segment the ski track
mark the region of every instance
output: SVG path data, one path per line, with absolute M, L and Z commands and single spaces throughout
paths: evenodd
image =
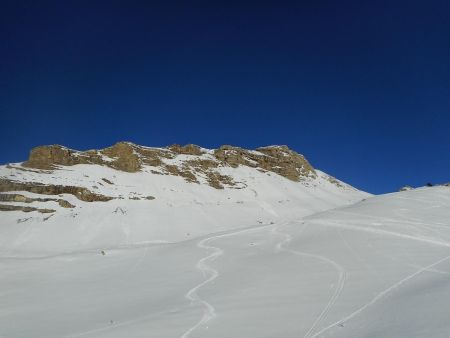
M 262 229 L 271 225 L 267 224 L 268 225 L 257 226 L 227 233 L 213 236 L 200 240 L 197 244 L 198 248 L 209 250 L 213 250 L 213 252 L 207 256 L 202 258 L 197 262 L 196 267 L 198 269 L 202 272 L 203 276 L 209 275 L 209 277 L 189 290 L 185 295 L 186 300 L 187 298 L 192 303 L 198 303 L 204 307 L 204 312 L 202 317 L 198 322 L 183 333 L 179 338 L 188 338 L 192 332 L 196 330 L 199 327 L 205 324 L 217 316 L 214 307 L 209 303 L 198 296 L 197 291 L 205 285 L 216 279 L 219 275 L 218 271 L 209 266 L 206 262 L 212 262 L 224 253 L 222 249 L 206 244 L 209 242 L 220 238 L 227 237 L 243 233 Z
M 368 264 L 366 260 L 361 257 L 352 247 L 348 241 L 347 241 L 342 233 L 342 229 L 338 227 L 338 233 L 340 237 L 345 245 L 356 259 L 362 263 L 370 273 L 374 275 L 381 284 L 382 281 L 380 275 Z
M 186 338 L 190 336 L 188 335 L 198 327 L 210 320 L 216 316 L 214 307 L 207 302 L 199 298 L 196 292 L 201 287 L 215 279 L 218 275 L 218 272 L 210 267 L 204 262 L 208 261 L 212 261 L 223 254 L 223 250 L 219 248 L 207 245 L 206 244 L 208 241 L 223 237 L 231 236 L 237 234 L 261 229 L 270 226 L 268 225 L 256 226 L 213 236 L 203 239 L 197 243 L 197 247 L 209 250 L 214 249 L 213 253 L 201 259 L 197 262 L 196 266 L 203 274 L 205 276 L 207 272 L 211 273 L 210 277 L 190 290 L 185 296 L 193 302 L 197 302 L 205 307 L 204 315 L 198 323 L 186 331 L 181 337 Z M 152 313 L 136 318 L 121 322 L 115 323 L 94 329 L 65 336 L 63 338 L 71 338 L 80 337 L 106 331 L 116 328 L 138 323 L 154 316 L 165 313 L 165 310 L 157 313 Z M 141 265 L 147 255 L 148 247 L 145 247 L 145 252 L 138 260 L 135 265 L 131 267 L 129 273 L 135 270 L 140 265 Z
M 182 334 L 181 338 L 187 338 L 193 331 L 213 318 L 217 316 L 214 308 L 211 304 L 206 301 L 201 299 L 197 294 L 198 289 L 202 287 L 215 279 L 218 275 L 218 271 L 212 268 L 206 264 L 206 261 L 212 261 L 223 254 L 223 250 L 219 248 L 211 246 L 204 244 L 217 237 L 212 237 L 205 239 L 198 242 L 197 247 L 203 249 L 214 250 L 213 253 L 199 260 L 196 265 L 196 268 L 200 270 L 204 276 L 209 272 L 209 277 L 202 282 L 191 289 L 186 293 L 185 297 L 193 303 L 197 302 L 201 304 L 204 308 L 204 312 L 202 318 L 197 323 Z
M 283 251 L 300 256 L 314 258 L 322 261 L 333 266 L 336 270 L 338 274 L 337 287 L 327 303 L 321 312 L 316 318 L 307 332 L 305 333 L 304 338 L 315 338 L 336 326 L 341 325 L 359 314 L 382 298 L 387 294 L 423 272 L 432 272 L 437 273 L 450 274 L 449 272 L 432 269 L 439 264 L 450 258 L 450 255 L 443 258 L 425 267 L 417 266 L 418 270 L 397 282 L 379 293 L 368 302 L 360 307 L 356 310 L 343 318 L 327 326 L 314 333 L 320 322 L 324 320 L 344 289 L 347 278 L 347 273 L 343 266 L 325 256 L 289 249 L 289 245 L 293 238 L 290 234 L 282 232 L 278 229 L 283 225 L 289 224 L 286 222 L 276 225 L 267 224 L 214 235 L 203 239 L 198 242 L 196 247 L 213 252 L 200 259 L 196 264 L 196 268 L 207 278 L 192 288 L 185 294 L 185 298 L 193 304 L 197 303 L 204 308 L 203 315 L 198 322 L 183 333 L 179 338 L 188 338 L 194 331 L 208 322 L 217 316 L 215 309 L 210 303 L 202 299 L 198 295 L 198 290 L 215 279 L 219 276 L 219 272 L 206 263 L 212 262 L 224 254 L 224 250 L 216 246 L 208 245 L 209 242 L 222 238 L 262 229 L 271 226 L 272 228 L 271 234 L 279 235 L 285 237 L 275 245 L 275 252 Z M 443 246 L 450 246 L 448 242 L 435 241 L 428 238 L 419 237 L 377 229 L 338 224 L 333 222 L 321 223 L 321 225 L 326 226 L 338 227 L 341 239 L 346 242 L 341 233 L 341 229 L 357 230 L 421 241 Z M 66 337 L 77 337 L 100 332 L 141 321 L 155 314 L 151 314 L 142 317 L 79 333 Z M 147 254 L 147 247 L 143 255 L 130 270 L 131 272 L 138 267 L 144 260 Z M 309 223 L 299 220 L 291 223 L 302 222 L 304 225 L 298 235 L 299 237 L 307 227 Z M 355 254 L 351 247 L 348 248 Z
M 339 324 L 343 325 L 342 324 L 356 316 L 370 306 L 375 303 L 380 299 L 390 292 L 403 284 L 411 279 L 424 272 L 429 271 L 434 267 L 439 264 L 450 258 L 450 255 L 449 255 L 429 265 L 418 270 L 412 274 L 402 279 L 386 289 L 377 294 L 374 298 L 350 314 L 340 320 L 335 322 L 324 328 L 309 338 L 313 338 L 318 336 Z
M 274 226 L 271 233 L 281 235 L 285 237 L 281 242 L 277 244 L 276 251 L 283 251 L 291 253 L 295 255 L 303 256 L 318 259 L 327 263 L 331 265 L 335 268 L 338 273 L 338 279 L 337 286 L 333 294 L 324 308 L 318 316 L 317 316 L 309 330 L 308 330 L 304 336 L 304 338 L 308 338 L 312 333 L 320 322 L 324 319 L 339 297 L 343 290 L 347 279 L 347 274 L 344 268 L 336 262 L 326 257 L 320 255 L 303 252 L 286 248 L 292 240 L 292 236 L 288 234 L 279 231 L 278 226 Z M 299 234 L 299 237 L 307 227 L 307 223 L 306 223 Z
M 403 233 L 395 232 L 387 230 L 374 228 L 365 226 L 361 226 L 345 224 L 340 223 L 327 220 L 326 222 L 322 221 L 318 224 L 323 226 L 336 227 L 340 228 L 345 229 L 360 231 L 382 235 L 394 236 L 396 237 L 418 241 L 446 247 L 450 247 L 450 243 L 446 241 L 441 241 L 430 238 L 425 237 L 421 237 L 409 235 Z

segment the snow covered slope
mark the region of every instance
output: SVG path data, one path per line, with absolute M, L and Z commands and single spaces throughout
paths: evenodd
M 125 143 L 121 143 L 100 151 L 77 152 L 60 146 L 39 147 L 33 150 L 27 163 L 0 166 L 0 233 L 0 255 L 7 256 L 45 255 L 78 251 L 95 250 L 188 240 L 209 233 L 299 218 L 309 214 L 357 201 L 368 195 L 311 167 L 303 157 L 285 147 L 273 146 L 254 151 L 228 146 L 215 150 L 209 150 L 191 145 L 183 147 L 151 148 Z
M 450 286 L 450 187 L 432 187 L 367 198 L 354 204 L 296 219 L 297 215 L 275 220 L 275 224 L 263 224 L 224 231 L 170 244 L 149 244 L 105 250 L 105 254 L 89 251 L 42 257 L 18 257 L 4 256 L 0 258 L 0 337 L 191 337 L 447 337 L 450 330 L 449 312 Z
M 212 151 L 194 146 L 151 148 L 122 143 L 100 151 L 77 152 L 60 146 L 41 147 L 33 151 L 28 162 L 0 166 L 0 338 L 104 337 L 113 338 L 218 337 L 270 338 L 278 337 L 449 337 L 450 327 L 450 187 L 431 187 L 378 196 L 363 193 L 315 169 L 301 156 L 284 147 L 275 146 L 249 150 L 226 146 Z

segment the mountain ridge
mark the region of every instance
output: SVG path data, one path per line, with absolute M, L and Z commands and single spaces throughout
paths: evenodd
M 160 167 L 168 174 L 183 176 L 187 181 L 198 182 L 192 172 L 201 171 L 208 174 L 211 187 L 222 188 L 224 184 L 232 184 L 227 178 L 216 175 L 214 168 L 221 166 L 237 167 L 239 165 L 244 165 L 264 170 L 271 171 L 294 181 L 298 181 L 306 176 L 316 176 L 314 169 L 304 156 L 290 149 L 286 146 L 266 146 L 250 150 L 234 146 L 224 145 L 216 149 L 207 149 L 193 144 L 181 145 L 175 144 L 165 147 L 150 147 L 142 146 L 129 142 L 119 142 L 105 149 L 80 151 L 57 145 L 38 146 L 32 149 L 28 160 L 22 163 L 23 167 L 48 170 L 54 169 L 59 165 L 70 166 L 78 164 L 95 164 L 104 165 L 119 170 L 129 172 L 137 172 L 142 170 L 143 166 Z M 174 159 L 180 155 L 199 156 L 198 160 L 186 158 L 183 164 L 183 170 L 179 171 L 165 160 Z
M 280 221 L 287 218 L 296 218 L 333 207 L 354 202 L 370 195 L 354 188 L 312 167 L 304 157 L 285 146 L 270 146 L 249 150 L 237 147 L 225 146 L 212 150 L 193 145 L 174 145 L 164 148 L 150 148 L 123 142 L 102 150 L 76 151 L 60 146 L 45 146 L 34 148 L 27 161 L 0 166 L 0 232 L 8 252 L 45 251 L 59 252 L 126 245 L 147 242 L 177 242 L 215 232 Z M 55 235 L 58 241 L 51 240 Z

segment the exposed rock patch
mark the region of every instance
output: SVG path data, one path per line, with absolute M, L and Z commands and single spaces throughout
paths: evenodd
M 104 162 L 101 153 L 94 150 L 90 150 L 83 152 L 76 151 L 59 145 L 50 145 L 48 146 L 39 146 L 32 149 L 28 160 L 21 165 L 25 167 L 41 169 L 55 169 L 58 165 L 69 166 L 79 164 L 103 164 Z
M 21 191 L 26 191 L 38 194 L 49 195 L 72 194 L 80 200 L 87 202 L 102 201 L 108 201 L 114 198 L 98 194 L 92 192 L 86 188 L 82 187 L 71 186 L 57 185 L 47 185 L 39 183 L 33 182 L 21 182 L 4 179 L 0 179 L 0 192 Z
M 51 169 L 55 168 L 55 165 L 72 165 L 77 164 L 74 159 L 71 155 L 71 150 L 57 145 L 52 145 L 50 146 L 40 146 L 32 149 L 29 157 L 28 161 L 24 162 L 22 166 L 43 169 Z
M 196 176 L 190 171 L 189 167 L 185 166 L 182 167 L 184 168 L 181 168 L 175 165 L 165 165 L 164 167 L 167 172 L 171 175 L 176 176 L 180 176 L 184 178 L 187 182 L 194 183 L 199 183 Z
M 192 144 L 190 144 L 183 146 L 176 144 L 169 146 L 168 149 L 177 154 L 193 155 L 197 155 L 198 156 L 203 154 L 203 153 L 200 147 L 196 145 Z
M 251 157 L 250 152 L 244 149 L 237 147 L 226 145 L 224 145 L 214 151 L 214 156 L 220 161 L 230 166 L 235 168 L 239 166 L 239 165 L 243 165 L 251 167 L 256 167 L 258 163 L 255 163 Z
M 18 166 L 6 165 L 6 168 L 11 169 L 19 170 L 22 171 L 27 172 L 40 173 L 44 173 L 49 174 L 53 172 L 50 170 L 36 170 L 22 167 L 22 166 Z M 26 162 L 22 164 L 23 165 L 26 163 Z
M 125 142 L 120 142 L 111 147 L 105 149 L 101 152 L 105 155 L 115 160 L 111 162 L 107 162 L 112 168 L 128 172 L 138 172 L 141 168 L 141 162 L 138 153 L 134 151 L 134 147 L 130 144 Z
M 226 175 L 222 175 L 218 173 L 213 171 L 209 171 L 207 174 L 207 180 L 209 185 L 217 189 L 224 189 L 224 185 L 231 186 L 235 186 L 236 184 L 233 179 L 229 176 Z
M 344 187 L 344 185 L 339 181 L 335 178 L 331 176 L 328 176 L 327 179 L 330 183 L 334 184 L 339 187 Z
M 215 157 L 219 160 L 233 167 L 243 165 L 255 168 L 259 168 L 266 171 L 271 171 L 294 181 L 298 181 L 303 177 L 316 177 L 317 175 L 308 161 L 301 155 L 291 150 L 286 146 L 274 146 L 257 148 L 255 152 L 232 146 L 222 146 L 214 152 Z
M 18 211 L 29 212 L 36 211 L 42 213 L 52 213 L 56 211 L 53 209 L 41 209 L 32 207 L 24 206 L 10 205 L 0 204 L 0 211 Z
M 247 166 L 263 172 L 270 171 L 294 181 L 299 181 L 308 177 L 317 177 L 316 173 L 308 161 L 301 155 L 285 146 L 272 146 L 258 148 L 254 151 L 227 145 L 222 146 L 212 152 L 208 152 L 197 145 L 190 144 L 183 146 L 175 144 L 165 148 L 152 148 L 139 146 L 128 142 L 120 142 L 110 147 L 102 150 L 76 151 L 57 145 L 36 147 L 31 151 L 29 159 L 22 165 L 26 167 L 41 169 L 54 169 L 58 166 L 69 166 L 77 164 L 95 164 L 107 166 L 117 170 L 128 172 L 136 172 L 142 170 L 144 165 L 154 167 L 159 170 L 150 170 L 154 173 L 165 174 L 182 177 L 189 183 L 199 183 L 198 174 L 206 179 L 209 185 L 220 190 L 225 186 L 232 186 L 236 184 L 231 177 L 220 174 L 216 168 L 227 166 L 235 168 L 239 166 Z M 174 164 L 167 161 L 177 158 L 178 155 L 188 155 L 197 156 L 190 159 L 184 159 L 181 164 Z M 107 184 L 112 184 L 110 180 L 103 179 Z
M 57 201 L 60 206 L 66 208 L 73 208 L 76 207 L 67 201 L 62 199 L 58 199 Z
M 256 150 L 266 155 L 268 155 L 257 159 L 259 166 L 263 169 L 274 172 L 291 180 L 298 181 L 303 177 L 316 177 L 317 175 L 308 161 L 301 155 L 291 150 L 286 146 L 274 146 L 272 147 L 267 147 L 257 148 Z
M 0 194 L 0 201 L 5 202 L 20 202 L 24 203 L 41 202 L 46 202 L 51 201 L 58 202 L 58 203 L 61 207 L 68 208 L 72 208 L 76 207 L 64 199 L 46 198 L 35 198 L 27 197 L 23 195 L 19 194 Z

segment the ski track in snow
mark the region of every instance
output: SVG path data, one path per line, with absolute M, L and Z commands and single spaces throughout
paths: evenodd
M 329 221 L 330 220 L 325 221 L 321 220 L 318 224 L 323 226 L 336 227 L 340 228 L 345 229 L 360 231 L 382 235 L 394 236 L 396 237 L 418 241 L 446 247 L 450 247 L 450 243 L 446 241 L 441 241 L 431 238 L 415 236 L 410 235 L 403 233 L 380 229 L 375 228 L 367 226 L 361 226 L 346 224 L 342 224 L 337 222 Z
M 360 313 L 386 295 L 386 294 L 400 286 L 411 279 L 422 273 L 426 271 L 431 271 L 432 268 L 450 258 L 450 255 L 449 255 L 429 265 L 418 270 L 412 274 L 402 279 L 386 289 L 377 294 L 374 298 L 350 314 L 338 321 L 337 321 L 330 325 L 324 328 L 309 338 L 316 337 L 320 335 L 339 324 L 342 324 L 354 317 Z
M 382 279 L 378 273 L 367 263 L 367 261 L 360 256 L 345 238 L 342 232 L 342 228 L 338 228 L 338 233 L 344 244 L 355 258 L 364 265 L 367 270 L 368 271 L 377 278 L 377 280 L 381 283 L 382 283 Z
M 271 233 L 285 236 L 284 240 L 277 244 L 276 251 L 283 251 L 297 255 L 318 259 L 327 263 L 331 265 L 335 268 L 338 273 L 338 279 L 337 286 L 333 294 L 324 308 L 318 316 L 317 316 L 309 330 L 308 330 L 304 336 L 304 338 L 308 338 L 312 333 L 317 326 L 326 316 L 339 297 L 342 292 L 344 288 L 347 277 L 347 274 L 345 270 L 341 265 L 334 261 L 326 257 L 320 255 L 308 253 L 290 249 L 287 248 L 292 239 L 292 236 L 288 234 L 279 231 L 278 226 L 274 226 Z M 307 223 L 306 223 L 299 234 L 299 237 L 307 227 Z
M 237 235 L 243 233 L 261 229 L 270 226 L 272 226 L 272 234 L 279 235 L 285 237 L 275 246 L 275 252 L 284 251 L 295 255 L 317 259 L 333 266 L 336 270 L 338 274 L 338 278 L 337 287 L 324 308 L 314 321 L 310 328 L 304 336 L 304 338 L 309 338 L 317 326 L 326 316 L 339 297 L 343 290 L 347 279 L 347 274 L 344 268 L 336 262 L 326 257 L 320 255 L 293 250 L 287 248 L 292 239 L 292 236 L 278 230 L 281 225 L 287 224 L 287 222 L 278 225 L 267 225 L 254 227 L 223 234 L 212 236 L 201 240 L 197 243 L 197 247 L 208 250 L 213 250 L 213 252 L 205 257 L 201 258 L 196 264 L 196 268 L 200 270 L 204 276 L 209 275 L 209 277 L 189 290 L 184 296 L 193 303 L 201 304 L 204 308 L 204 312 L 202 317 L 197 323 L 182 334 L 179 338 L 188 338 L 191 333 L 217 316 L 214 307 L 209 303 L 199 297 L 197 293 L 200 288 L 211 282 L 219 276 L 219 272 L 208 265 L 207 262 L 211 262 L 215 260 L 220 256 L 224 254 L 224 251 L 218 247 L 212 246 L 206 243 L 220 238 Z M 307 225 L 305 224 L 298 236 L 306 229 Z
M 212 261 L 219 256 L 223 254 L 223 250 L 217 247 L 206 245 L 208 241 L 218 237 L 212 237 L 205 239 L 198 242 L 197 247 L 209 250 L 213 250 L 213 253 L 199 260 L 196 265 L 196 268 L 200 270 L 204 277 L 208 272 L 209 277 L 202 282 L 191 289 L 186 293 L 185 297 L 193 303 L 200 303 L 204 308 L 204 312 L 202 318 L 197 323 L 182 334 L 181 338 L 185 338 L 189 337 L 190 333 L 216 316 L 215 308 L 211 304 L 206 301 L 201 299 L 197 294 L 197 290 L 215 279 L 218 275 L 218 271 L 212 268 L 206 264 L 206 261 Z
M 207 262 L 212 262 L 224 253 L 224 251 L 218 247 L 213 246 L 206 244 L 209 242 L 220 238 L 227 237 L 247 232 L 258 230 L 270 226 L 270 224 L 267 225 L 257 226 L 217 235 L 216 235 L 200 240 L 197 244 L 198 248 L 209 250 L 213 250 L 213 252 L 205 257 L 201 258 L 196 264 L 196 268 L 200 270 L 204 276 L 209 275 L 209 277 L 189 290 L 185 295 L 186 299 L 190 300 L 191 304 L 197 303 L 204 307 L 204 312 L 202 318 L 193 326 L 184 332 L 179 338 L 188 338 L 192 332 L 212 319 L 216 316 L 215 308 L 209 303 L 198 296 L 197 292 L 200 288 L 209 283 L 218 277 L 219 272 L 208 265 Z

